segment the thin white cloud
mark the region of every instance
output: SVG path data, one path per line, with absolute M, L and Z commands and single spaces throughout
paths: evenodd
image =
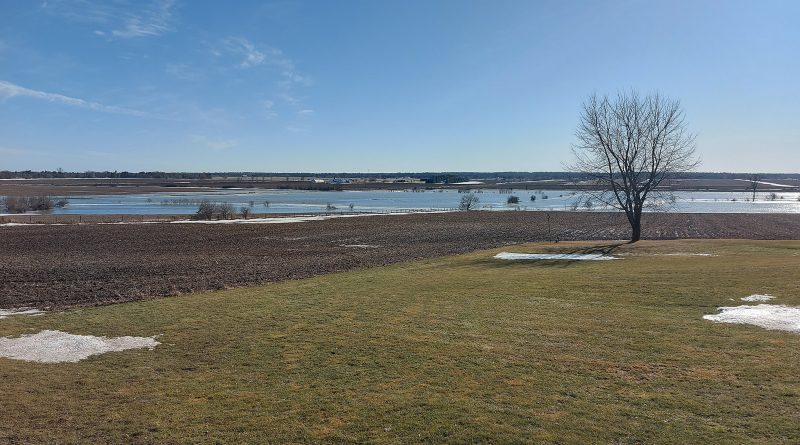
M 229 37 L 223 41 L 225 52 L 236 56 L 241 59 L 238 65 L 239 68 L 250 68 L 262 65 L 267 62 L 267 55 L 264 51 L 260 50 L 252 43 L 248 40 L 240 37 Z M 212 54 L 219 56 L 224 54 L 221 50 L 212 50 Z M 268 50 L 272 50 L 270 47 Z
M 251 68 L 263 66 L 279 70 L 281 78 L 280 85 L 287 86 L 294 84 L 307 86 L 311 84 L 311 79 L 307 76 L 297 72 L 295 63 L 279 49 L 262 45 L 258 46 L 247 39 L 242 37 L 227 37 L 222 43 L 221 48 L 213 48 L 211 51 L 214 56 L 219 57 L 226 55 L 235 56 L 238 61 L 237 68 Z
M 239 145 L 237 139 L 224 139 L 210 138 L 206 136 L 193 136 L 192 141 L 196 144 L 201 145 L 208 149 L 215 151 L 221 151 L 228 150 L 234 148 Z
M 120 107 L 107 105 L 78 98 L 26 88 L 0 79 L 0 98 L 27 97 L 48 102 L 78 107 L 92 110 L 100 112 L 127 115 L 138 117 L 149 118 L 157 117 L 148 113 L 136 110 Z
M 111 36 L 119 38 L 129 38 L 150 37 L 162 35 L 173 29 L 173 14 L 176 4 L 176 0 L 118 0 L 114 1 L 100 0 L 55 0 L 42 4 L 42 11 L 73 21 L 95 25 L 94 34 L 103 37 Z
M 278 115 L 274 108 L 274 102 L 270 100 L 265 100 L 261 103 L 265 111 L 265 117 L 268 121 L 269 120 L 276 118 Z
M 226 38 L 210 49 L 216 63 L 223 67 L 223 70 L 235 69 L 240 70 L 250 70 L 261 69 L 274 72 L 277 78 L 273 80 L 276 90 L 272 96 L 291 111 L 285 114 L 293 113 L 296 119 L 308 120 L 314 113 L 304 102 L 298 89 L 312 85 L 312 81 L 310 77 L 298 71 L 295 63 L 285 54 L 280 49 L 265 45 L 255 43 L 246 38 L 238 36 L 232 36 Z M 272 119 L 278 116 L 276 103 L 269 99 L 261 103 L 266 119 Z M 287 129 L 293 132 L 309 131 L 307 125 L 292 124 Z
M 132 13 L 127 13 L 124 19 L 122 28 L 113 30 L 111 34 L 117 37 L 128 38 L 158 36 L 166 33 L 171 30 L 172 9 L 175 7 L 175 0 L 158 0 L 140 9 L 134 6 L 140 12 Z
M 299 101 L 293 95 L 288 92 L 285 91 L 280 94 L 280 98 L 287 104 L 291 106 L 297 106 L 299 105 Z M 282 87 L 282 89 L 287 89 L 283 87 Z

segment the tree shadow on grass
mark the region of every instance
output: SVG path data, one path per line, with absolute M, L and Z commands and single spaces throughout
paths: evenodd
M 513 260 L 497 259 L 492 256 L 473 260 L 469 264 L 495 268 L 524 267 L 528 268 L 532 267 L 545 268 L 564 268 L 576 265 L 578 263 L 592 263 L 592 260 L 565 259 L 549 260 Z M 615 243 L 589 246 L 571 246 L 567 248 L 550 248 L 534 252 L 530 251 L 524 252 L 513 252 L 516 253 L 525 253 L 571 255 L 598 255 L 609 256 L 616 252 L 619 248 L 628 244 L 627 242 L 619 242 Z

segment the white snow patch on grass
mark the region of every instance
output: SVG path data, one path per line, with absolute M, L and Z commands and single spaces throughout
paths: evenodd
M 732 307 L 721 307 L 717 309 L 721 312 L 717 314 L 703 315 L 704 319 L 716 322 L 726 323 L 749 324 L 772 330 L 779 330 L 800 333 L 800 307 L 790 307 L 783 305 L 760 304 L 755 306 L 747 305 Z
M 128 336 L 112 338 L 70 334 L 65 332 L 49 330 L 45 330 L 35 334 L 27 334 L 16 338 L 0 337 L 0 356 L 12 359 L 44 363 L 58 363 L 67 362 L 74 363 L 94 355 L 130 349 L 146 348 L 151 349 L 160 344 L 154 337 L 132 337 Z
M 535 254 L 517 253 L 501 252 L 493 257 L 497 259 L 508 260 L 556 260 L 585 261 L 610 260 L 621 259 L 616 257 L 600 254 Z
M 40 315 L 44 314 L 44 312 L 37 309 L 31 308 L 17 308 L 13 309 L 0 309 L 0 319 L 6 318 L 10 316 L 19 315 L 31 316 Z
M 764 294 L 756 294 L 741 298 L 742 301 L 751 302 L 762 302 L 771 300 L 775 298 L 775 297 L 770 295 Z

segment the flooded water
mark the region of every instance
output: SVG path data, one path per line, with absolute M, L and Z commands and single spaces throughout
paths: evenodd
M 231 203 L 237 211 L 242 207 L 249 207 L 252 213 L 285 213 L 380 212 L 436 210 L 454 209 L 458 207 L 462 194 L 455 190 L 399 191 L 322 191 L 230 189 L 125 195 L 92 195 L 68 197 L 68 206 L 51 210 L 50 214 L 128 214 L 143 215 L 166 214 L 192 214 L 196 212 L 199 201 L 206 200 L 217 203 Z M 800 213 L 800 192 L 782 192 L 773 200 L 765 193 L 760 193 L 755 202 L 748 201 L 750 194 L 729 192 L 679 192 L 675 203 L 668 211 L 690 213 Z M 586 210 L 600 211 L 608 209 L 596 204 L 589 208 L 575 205 L 580 195 L 578 191 L 562 190 L 519 190 L 509 194 L 495 189 L 475 190 L 479 201 L 477 208 L 481 210 L 551 210 L 555 211 Z M 519 204 L 511 205 L 507 203 L 509 196 L 519 197 Z

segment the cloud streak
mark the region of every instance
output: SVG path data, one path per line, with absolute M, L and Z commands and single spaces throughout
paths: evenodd
M 200 135 L 191 137 L 193 142 L 213 151 L 221 151 L 228 150 L 234 148 L 239 145 L 237 139 L 220 139 L 210 138 L 206 136 L 198 136 Z
M 268 46 L 257 46 L 247 39 L 240 37 L 228 37 L 222 43 L 222 47 L 211 51 L 216 56 L 222 56 L 225 54 L 236 57 L 239 61 L 237 67 L 242 69 L 263 66 L 275 69 L 280 72 L 281 80 L 278 84 L 287 87 L 293 85 L 300 85 L 307 86 L 311 84 L 310 78 L 298 72 L 294 62 L 279 49 Z
M 109 36 L 120 38 L 135 38 L 159 36 L 172 31 L 173 13 L 176 6 L 176 0 L 140 0 L 132 1 L 128 0 L 110 1 L 76 0 L 50 0 L 41 6 L 44 11 L 64 18 L 73 21 L 93 24 L 104 29 L 97 29 L 92 32 L 101 37 Z
M 278 76 L 275 80 L 276 91 L 270 96 L 292 110 L 291 114 L 295 120 L 308 120 L 313 116 L 314 112 L 304 104 L 302 98 L 298 94 L 298 88 L 312 86 L 312 81 L 308 76 L 298 71 L 294 62 L 279 49 L 267 45 L 257 44 L 244 37 L 236 36 L 231 36 L 224 39 L 217 45 L 210 50 L 217 63 L 225 66 L 224 70 L 253 70 L 261 68 L 275 72 Z M 264 111 L 264 115 L 267 120 L 276 118 L 278 114 L 278 108 L 273 100 L 263 100 L 261 104 Z M 288 129 L 292 132 L 303 132 L 308 131 L 309 127 L 307 123 L 301 125 L 295 121 Z
M 91 110 L 99 112 L 126 115 L 144 118 L 152 118 L 157 117 L 148 113 L 122 107 L 105 105 L 100 103 L 59 94 L 35 90 L 24 87 L 0 79 L 0 98 L 27 97 L 47 102 L 77 107 Z
M 234 55 L 241 57 L 241 61 L 238 66 L 240 68 L 250 68 L 262 65 L 267 61 L 267 55 L 262 51 L 256 48 L 255 45 L 246 39 L 235 37 L 229 37 L 223 42 L 225 51 Z
M 124 19 L 122 28 L 111 31 L 112 35 L 123 38 L 130 38 L 154 36 L 158 36 L 166 33 L 171 30 L 172 9 L 175 7 L 175 0 L 158 0 L 145 7 L 138 13 L 127 13 Z

